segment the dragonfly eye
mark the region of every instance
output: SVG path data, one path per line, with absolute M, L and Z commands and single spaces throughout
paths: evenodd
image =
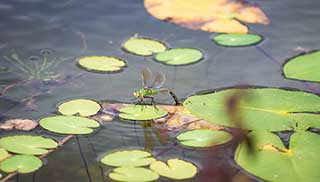
M 139 96 L 138 92 L 135 92 L 133 93 L 134 97 L 139 97 Z

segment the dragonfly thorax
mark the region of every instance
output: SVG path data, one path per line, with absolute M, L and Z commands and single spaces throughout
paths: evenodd
M 156 89 L 146 88 L 141 88 L 140 90 L 136 91 L 133 93 L 134 97 L 141 98 L 148 96 L 156 95 L 158 92 Z

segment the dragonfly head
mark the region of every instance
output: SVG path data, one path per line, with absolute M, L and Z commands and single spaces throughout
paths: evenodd
M 135 91 L 133 94 L 134 97 L 139 98 L 140 96 L 140 92 L 139 91 Z

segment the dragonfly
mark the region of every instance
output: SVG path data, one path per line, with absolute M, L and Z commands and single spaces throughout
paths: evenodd
M 167 88 L 163 88 L 162 86 L 166 80 L 166 76 L 162 73 L 158 71 L 154 76 L 148 67 L 143 67 L 141 71 L 142 88 L 134 92 L 133 95 L 135 98 L 140 99 L 139 103 L 143 103 L 145 99 L 151 99 L 151 104 L 155 106 L 154 96 L 160 93 L 169 93 L 175 102 L 176 106 L 180 104 L 175 94 Z

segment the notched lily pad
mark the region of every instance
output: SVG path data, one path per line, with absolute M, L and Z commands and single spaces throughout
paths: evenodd
M 64 134 L 89 134 L 93 132 L 95 130 L 92 128 L 96 128 L 100 126 L 100 124 L 96 121 L 92 119 L 87 118 L 78 116 L 49 116 L 51 117 L 46 117 L 40 120 L 39 122 L 40 126 L 47 130 L 57 133 Z
M 88 71 L 99 72 L 104 72 L 108 73 L 113 72 L 117 72 L 122 71 L 122 70 L 126 65 L 125 61 L 119 58 L 108 56 L 86 56 L 88 57 L 83 57 L 78 60 L 78 65 L 82 68 Z
M 119 117 L 123 118 L 123 119 L 143 121 L 141 120 L 150 120 L 159 118 L 163 117 L 167 115 L 167 112 L 164 110 L 160 108 L 156 108 L 152 106 L 146 105 L 136 105 L 132 106 L 127 106 L 120 109 L 119 110 L 121 113 L 120 112 Z
M 186 65 L 198 62 L 199 61 L 204 57 L 203 53 L 199 50 L 194 48 L 173 48 L 157 54 L 155 57 L 155 60 L 164 64 L 171 65 L 178 65 L 176 66 Z
M 0 162 L 11 156 L 4 148 L 0 148 Z
M 122 45 L 123 49 L 130 53 L 142 56 L 151 56 L 152 54 L 161 52 L 165 51 L 167 47 L 166 46 L 164 43 L 157 40 L 155 40 L 147 38 L 139 37 L 133 37 L 128 40 Z
M 193 164 L 189 162 L 183 160 L 177 159 L 169 159 L 167 162 L 167 164 L 161 161 L 157 161 L 153 162 L 150 166 L 150 170 L 151 169 L 159 174 L 159 175 L 174 179 L 186 179 L 194 177 L 197 173 L 197 167 Z
M 120 167 L 115 169 L 109 174 L 109 178 L 110 178 L 117 181 L 132 182 L 143 182 L 154 181 L 158 179 L 159 177 L 159 175 L 151 170 L 145 168 L 137 167 Z
M 219 34 L 215 36 L 211 39 L 217 44 L 223 46 L 233 47 L 237 47 L 250 46 L 255 45 L 259 43 L 263 40 L 263 37 L 259 35 L 255 34 Z
M 73 115 L 78 114 L 81 116 L 91 116 L 97 114 L 101 107 L 98 103 L 92 100 L 86 99 L 73 99 L 75 100 L 71 100 L 64 102 L 58 106 L 58 112 L 59 112 L 64 115 Z
M 42 165 L 42 161 L 38 158 L 34 156 L 30 155 L 15 155 L 11 157 L 2 162 L 1 161 L 0 168 L 1 170 L 7 173 L 15 172 L 22 173 L 30 173 L 35 171 L 39 169 Z
M 218 131 L 203 129 L 200 129 L 196 130 L 192 130 L 184 132 L 180 134 L 176 137 L 182 145 L 186 146 L 195 147 L 208 147 L 222 144 L 226 143 L 232 139 L 232 135 L 224 131 Z
M 108 154 L 103 157 L 100 161 L 104 164 L 111 166 L 117 166 L 115 167 L 124 166 L 129 166 L 133 167 L 146 166 L 155 161 L 155 160 L 149 152 L 138 150 L 123 150 L 125 151 L 120 151 Z
M 289 59 L 283 67 L 283 72 L 285 77 L 289 79 L 301 80 L 308 81 L 316 82 L 320 82 L 320 51 L 316 51 L 306 54 L 300 55 L 296 57 Z
M 39 136 L 17 135 L 15 136 L 11 136 L 5 137 L 0 139 L 0 146 L 10 152 L 15 153 L 29 155 L 40 155 L 48 153 L 48 149 L 52 149 L 57 147 L 59 145 L 54 140 L 40 136 Z

